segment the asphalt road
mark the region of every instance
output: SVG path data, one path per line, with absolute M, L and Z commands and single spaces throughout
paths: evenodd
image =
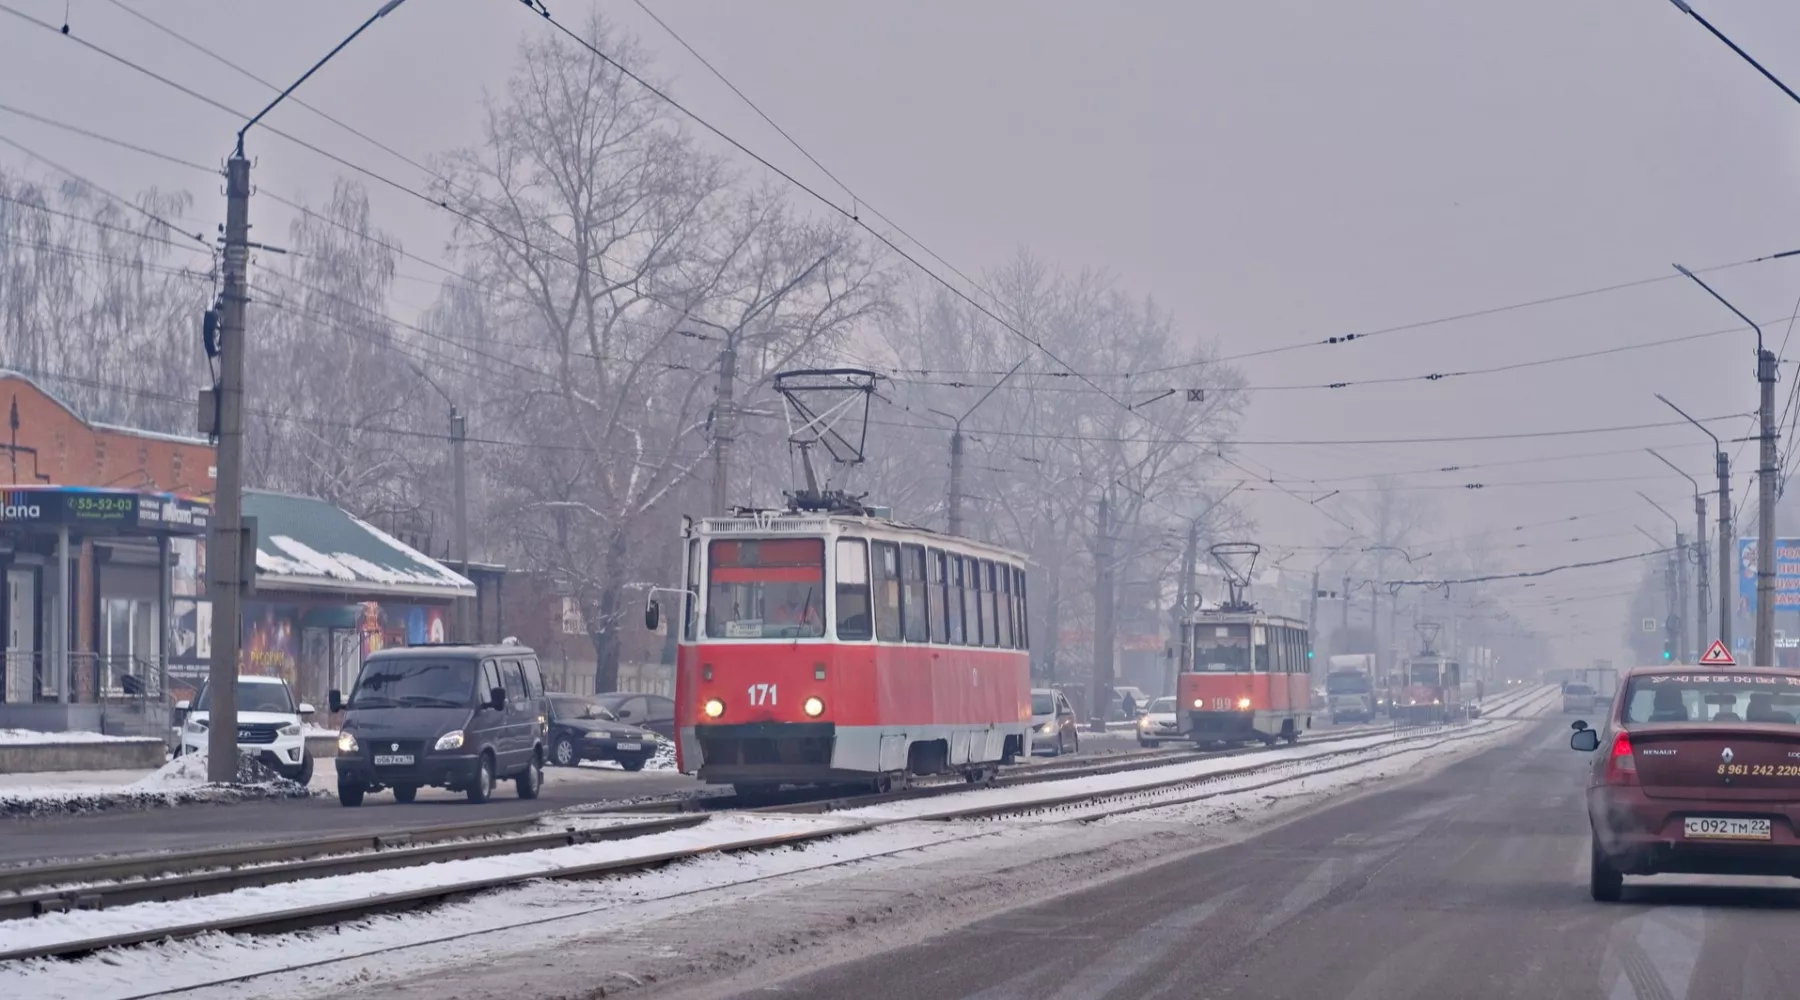
M 1500 997 L 1702 1000 L 1789 996 L 1800 976 L 1800 881 L 1668 877 L 1628 880 L 1625 903 L 1605 905 L 1587 898 L 1587 826 L 1580 797 L 1584 756 L 1567 749 L 1565 720 L 1554 720 L 1528 738 L 1452 766 L 1428 781 L 1350 801 L 1249 840 L 986 920 L 926 942 L 741 993 L 806 1000 L 1153 1000 L 1197 997 L 1277 1000 Z

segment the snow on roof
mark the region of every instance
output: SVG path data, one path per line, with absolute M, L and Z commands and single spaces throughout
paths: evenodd
M 441 563 L 325 500 L 249 489 L 244 493 L 244 514 L 257 519 L 257 566 L 259 579 L 267 578 L 270 586 L 447 598 L 475 595 L 473 583 Z

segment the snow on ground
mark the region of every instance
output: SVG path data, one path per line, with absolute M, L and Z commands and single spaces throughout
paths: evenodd
M 899 801 L 838 812 L 833 815 L 859 819 L 885 820 L 941 818 L 965 809 L 983 806 L 1024 805 L 1063 795 L 1105 791 L 1126 791 L 1164 784 L 1171 781 L 1197 779 L 1227 771 L 1373 746 L 1394 740 L 1398 734 L 1390 730 L 1376 735 L 1313 746 L 1303 741 L 1298 745 L 1119 773 L 966 792 L 951 796 Z M 1470 728 L 1486 726 L 1487 722 L 1476 722 Z
M 69 731 L 47 732 L 25 729 L 0 729 L 0 744 L 12 745 L 29 744 L 58 744 L 138 741 L 145 738 L 115 736 L 89 731 Z
M 710 855 L 651 871 L 595 881 L 547 882 L 485 894 L 422 913 L 373 918 L 329 929 L 256 938 L 216 935 L 113 952 L 80 961 L 0 965 L 0 995 L 114 1000 L 300 965 L 311 967 L 184 994 L 204 1000 L 245 997 L 277 1000 L 380 996 L 397 1000 L 440 1000 L 450 982 L 461 999 L 555 995 L 616 996 L 649 982 L 664 984 L 687 977 L 708 983 L 758 962 L 803 969 L 864 949 L 890 948 L 973 919 L 1235 840 L 1321 800 L 1421 776 L 1531 728 L 1518 723 L 1456 730 L 1463 741 L 1257 790 L 1086 824 L 1058 814 L 1026 825 L 1017 822 L 901 823 L 785 850 Z M 752 828 L 771 830 L 799 817 L 762 817 Z
M 593 843 L 531 852 L 316 879 L 171 902 L 130 905 L 105 910 L 44 915 L 30 920 L 0 924 L 0 950 L 39 946 L 238 916 L 270 913 L 286 909 L 352 901 L 382 895 L 485 879 L 521 876 L 578 866 L 647 857 L 668 852 L 735 849 L 762 838 L 829 828 L 851 828 L 856 824 L 828 817 L 721 814 L 696 827 L 643 838 Z
M 310 790 L 276 776 L 258 764 L 248 761 L 239 778 L 244 783 L 226 786 L 207 783 L 205 754 L 175 758 L 154 772 L 56 772 L 52 774 L 11 776 L 38 780 L 0 783 L 0 819 L 8 818 L 150 808 L 198 802 L 225 802 L 249 799 L 298 798 L 313 794 Z

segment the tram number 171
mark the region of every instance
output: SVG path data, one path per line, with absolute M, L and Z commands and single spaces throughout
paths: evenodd
M 771 706 L 777 704 L 777 684 L 755 684 L 749 686 L 748 691 L 751 706 Z

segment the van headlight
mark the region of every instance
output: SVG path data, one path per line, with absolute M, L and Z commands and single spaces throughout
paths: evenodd
M 438 739 L 432 749 L 439 751 L 459 749 L 464 745 L 464 732 L 460 730 L 444 733 Z
M 278 734 L 282 736 L 297 736 L 302 734 L 302 726 L 298 723 L 291 723 L 282 727 L 278 730 Z
M 341 731 L 338 736 L 337 745 L 340 754 L 353 754 L 358 752 L 360 748 L 357 739 L 353 733 L 346 731 Z

